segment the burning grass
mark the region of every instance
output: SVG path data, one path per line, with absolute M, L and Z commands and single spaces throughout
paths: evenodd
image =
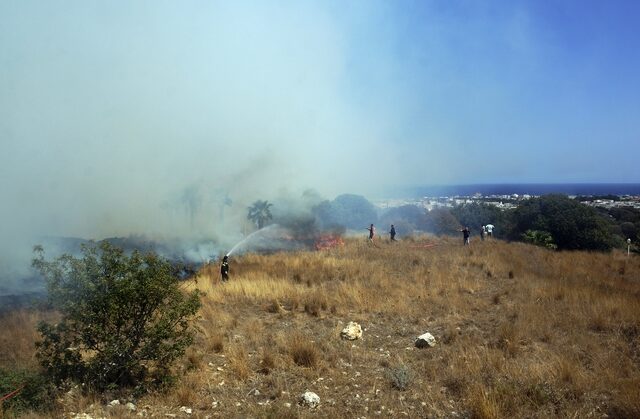
M 197 287 L 204 292 L 197 341 L 180 365 L 180 382 L 168 395 L 148 395 L 135 401 L 157 416 L 176 413 L 181 404 L 194 408 L 196 416 L 245 417 L 349 417 L 368 416 L 449 417 L 456 415 L 470 417 L 585 417 L 589 416 L 640 417 L 640 259 L 615 252 L 610 254 L 553 252 L 523 244 L 491 240 L 464 247 L 455 239 L 416 238 L 410 241 L 372 245 L 360 239 L 319 251 L 231 257 L 231 281 L 221 285 L 216 265 L 205 267 L 187 287 Z M 0 355 L 3 366 L 33 366 L 34 326 L 41 314 L 34 312 L 15 312 L 4 316 Z M 359 322 L 364 329 L 364 338 L 353 342 L 340 339 L 340 331 L 349 320 Z M 309 389 L 322 398 L 320 407 L 311 412 L 295 404 L 299 395 Z M 427 331 L 436 336 L 437 347 L 419 350 L 413 346 L 413 338 Z M 65 411 L 81 411 L 87 403 L 69 401 Z

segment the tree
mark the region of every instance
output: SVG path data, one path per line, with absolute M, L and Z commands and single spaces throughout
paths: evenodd
M 510 233 L 511 238 L 517 240 L 528 230 L 535 230 L 547 232 L 552 236 L 554 242 L 560 250 L 610 250 L 613 245 L 613 239 L 607 227 L 607 222 L 592 208 L 582 204 L 563 195 L 552 195 L 529 199 L 519 206 L 514 212 L 514 226 Z
M 81 258 L 64 255 L 52 261 L 45 261 L 42 247 L 36 246 L 33 266 L 41 272 L 47 283 L 49 300 L 53 308 L 59 312 L 60 318 L 56 324 L 41 322 L 38 329 L 44 339 L 37 344 L 37 356 L 46 373 L 56 382 L 72 379 L 98 391 L 112 388 L 135 387 L 142 390 L 153 384 L 160 384 L 170 377 L 170 368 L 173 362 L 182 355 L 193 340 L 194 329 L 191 321 L 200 307 L 199 291 L 184 293 L 170 263 L 154 253 L 141 254 L 134 250 L 130 256 L 107 242 L 102 242 L 99 247 L 83 246 Z
M 191 228 L 195 227 L 194 226 L 196 216 L 202 205 L 203 200 L 201 191 L 199 186 L 194 184 L 187 187 L 183 190 L 180 199 L 181 202 L 184 206 L 188 214 Z
M 372 223 L 376 223 L 378 218 L 375 206 L 362 196 L 350 194 L 338 195 L 333 201 L 324 201 L 314 207 L 313 212 L 316 217 L 321 228 L 333 228 L 340 226 L 357 230 L 366 228 Z
M 478 231 L 480 227 L 489 224 L 493 224 L 498 232 L 506 232 L 508 227 L 506 220 L 508 217 L 508 213 L 500 209 L 495 206 L 483 203 L 472 202 L 472 203 L 458 205 L 451 210 L 451 212 L 459 221 L 464 226 L 468 226 L 473 232 Z
M 270 208 L 273 205 L 267 201 L 257 200 L 248 208 L 248 213 L 247 218 L 255 223 L 258 229 L 262 229 L 266 222 L 270 221 L 273 217 Z
M 432 232 L 437 235 L 447 235 L 456 234 L 461 227 L 459 222 L 451 213 L 447 208 L 435 208 L 434 209 L 426 213 L 426 230 Z

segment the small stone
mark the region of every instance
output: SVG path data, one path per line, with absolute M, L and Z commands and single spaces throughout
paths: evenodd
M 301 395 L 300 402 L 303 405 L 307 406 L 311 408 L 314 408 L 318 406 L 320 402 L 320 397 L 316 394 L 312 392 L 308 391 Z
M 415 346 L 419 348 L 429 347 L 433 347 L 436 345 L 436 341 L 434 337 L 434 336 L 427 332 L 422 335 L 419 336 L 415 341 Z
M 120 405 L 120 401 L 117 399 L 110 401 L 108 405 L 110 407 L 112 407 Z
M 341 336 L 343 339 L 352 340 L 360 339 L 362 336 L 362 328 L 358 323 L 354 322 L 349 322 L 345 328 L 341 332 Z
M 185 414 L 191 415 L 192 413 L 192 409 L 185 406 L 183 406 L 178 409 L 182 412 L 187 413 Z
M 289 408 L 293 405 L 291 403 L 287 402 L 283 404 L 285 405 L 284 406 L 288 408 Z

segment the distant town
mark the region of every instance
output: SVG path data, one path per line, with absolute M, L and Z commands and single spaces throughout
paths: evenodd
M 539 195 L 520 194 L 484 195 L 477 193 L 470 196 L 465 195 L 432 197 L 426 196 L 415 199 L 395 199 L 373 200 L 373 204 L 379 208 L 384 209 L 408 205 L 412 205 L 420 207 L 430 211 L 435 208 L 451 208 L 462 204 L 481 203 L 494 206 L 504 210 L 513 209 L 517 207 L 520 202 L 537 197 Z M 572 199 L 577 199 L 583 204 L 588 206 L 609 209 L 619 207 L 631 207 L 640 210 L 640 195 L 607 195 L 603 196 L 587 195 L 567 195 Z

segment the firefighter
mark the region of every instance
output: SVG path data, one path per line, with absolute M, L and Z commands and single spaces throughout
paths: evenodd
M 229 268 L 228 257 L 229 256 L 225 255 L 222 260 L 221 266 L 220 268 L 221 278 L 222 282 L 227 282 L 229 278 Z

